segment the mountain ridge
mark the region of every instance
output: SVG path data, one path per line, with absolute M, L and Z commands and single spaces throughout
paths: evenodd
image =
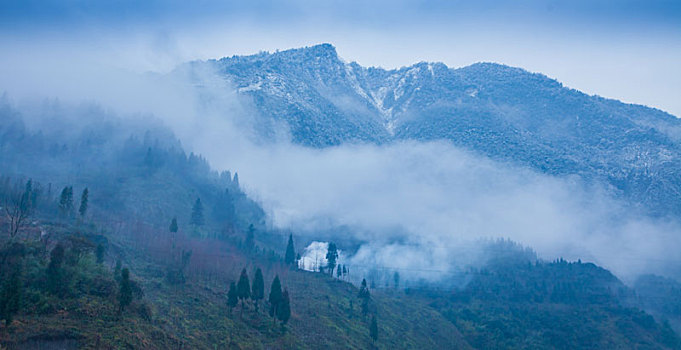
M 403 140 L 429 141 L 446 140 L 457 146 L 497 160 L 507 161 L 555 176 L 578 175 L 587 180 L 605 184 L 614 194 L 642 204 L 648 211 L 657 215 L 681 214 L 681 203 L 677 198 L 681 191 L 681 120 L 661 110 L 586 94 L 539 73 L 496 63 L 483 62 L 460 68 L 451 68 L 442 63 L 420 62 L 410 66 L 389 70 L 377 67 L 366 67 L 342 60 L 331 44 L 319 45 L 270 53 L 262 52 L 254 55 L 226 57 L 218 60 L 194 61 L 189 68 L 208 67 L 233 84 L 239 96 L 250 103 L 262 121 L 283 121 L 288 125 L 293 142 L 309 147 L 321 148 L 349 143 L 385 144 Z

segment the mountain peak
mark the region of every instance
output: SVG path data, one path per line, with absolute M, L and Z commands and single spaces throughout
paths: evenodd
M 336 48 L 332 44 L 328 43 L 323 43 L 319 44 L 303 48 L 313 52 L 323 54 L 337 55 Z
M 338 55 L 335 47 L 328 43 L 323 43 L 315 45 L 286 50 L 273 53 L 272 56 L 289 57 L 296 57 L 301 56 L 307 58 L 318 58 L 336 60 L 338 59 Z

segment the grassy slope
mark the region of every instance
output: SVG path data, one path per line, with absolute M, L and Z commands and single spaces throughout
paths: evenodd
M 365 349 L 371 346 L 368 329 L 368 318 L 361 314 L 357 287 L 321 274 L 290 270 L 279 263 L 266 260 L 264 256 L 243 254 L 228 243 L 216 240 L 209 242 L 233 264 L 223 267 L 224 274 L 209 277 L 196 268 L 188 272 L 188 282 L 184 285 L 169 285 L 165 280 L 165 264 L 143 243 L 131 244 L 123 237 L 109 237 L 111 241 L 110 253 L 123 256 L 124 266 L 129 266 L 133 273 L 132 278 L 142 285 L 145 295 L 144 300 L 153 310 L 152 320 L 146 320 L 139 312 L 139 304 L 119 315 L 116 308 L 116 286 L 109 263 L 99 266 L 93 263 L 91 255 L 78 268 L 89 277 L 88 283 L 95 279 L 105 280 L 106 289 L 114 292 L 99 296 L 85 288 L 63 299 L 40 291 L 40 304 L 27 295 L 25 301 L 26 307 L 9 329 L 0 327 L 0 340 L 11 348 L 25 348 L 33 345 L 94 348 L 134 348 L 157 349 L 182 348 L 202 349 L 229 348 L 255 349 L 302 348 L 314 349 L 325 348 Z M 376 348 L 422 349 L 427 348 L 469 348 L 454 325 L 423 303 L 413 300 L 394 298 L 376 293 L 373 298 L 379 321 L 379 340 Z M 250 302 L 242 315 L 239 306 L 230 312 L 226 304 L 226 293 L 228 282 L 236 278 L 238 271 L 245 266 L 251 275 L 254 266 L 262 266 L 265 274 L 266 296 L 274 274 L 280 274 L 283 286 L 290 290 L 292 301 L 292 317 L 285 330 L 266 314 L 266 306 L 261 305 L 258 314 Z M 35 276 L 40 276 L 48 261 L 31 256 L 25 260 L 35 266 Z M 49 304 L 40 311 L 36 305 Z M 351 299 L 354 305 L 353 310 L 349 309 Z

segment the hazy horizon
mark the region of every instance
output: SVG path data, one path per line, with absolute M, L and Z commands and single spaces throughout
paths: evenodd
M 365 66 L 378 66 L 390 69 L 413 64 L 420 61 L 442 62 L 453 68 L 466 66 L 476 62 L 496 62 L 544 74 L 580 91 L 660 109 L 681 117 L 681 84 L 681 4 L 673 1 L 623 1 L 616 4 L 606 1 L 529 1 L 520 3 L 512 1 L 482 1 L 473 3 L 461 1 L 380 1 L 367 4 L 357 1 L 288 2 L 258 1 L 245 4 L 238 2 L 203 1 L 190 5 L 177 1 L 153 1 L 142 6 L 130 1 L 113 3 L 73 1 L 7 1 L 0 5 L 0 42 L 5 49 L 0 57 L 0 76 L 15 76 L 46 60 L 73 61 L 74 65 L 103 66 L 138 72 L 151 71 L 166 71 L 185 61 L 288 49 L 328 42 L 336 46 L 341 57 Z M 12 92 L 11 81 L 0 78 L 0 90 Z

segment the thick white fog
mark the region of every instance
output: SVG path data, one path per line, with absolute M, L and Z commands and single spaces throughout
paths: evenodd
M 625 280 L 643 272 L 665 272 L 667 267 L 681 263 L 681 229 L 675 220 L 647 218 L 612 198 L 604 187 L 583 184 L 579 178 L 554 178 L 512 165 L 500 163 L 455 147 L 446 142 L 402 142 L 386 145 L 347 145 L 322 149 L 313 149 L 291 144 L 284 125 L 277 126 L 276 138 L 268 140 L 259 139 L 254 131 L 259 122 L 250 111 L 248 100 L 234 91 L 229 82 L 206 71 L 199 84 L 180 73 L 172 75 L 136 74 L 115 68 L 97 66 L 81 62 L 62 61 L 3 80 L 3 87 L 22 109 L 47 97 L 70 103 L 94 102 L 119 115 L 134 118 L 158 118 L 173 129 L 188 150 L 205 155 L 215 169 L 237 171 L 245 191 L 261 203 L 269 214 L 272 225 L 310 234 L 341 225 L 351 228 L 358 240 L 366 242 L 355 255 L 346 257 L 347 261 L 358 266 L 378 266 L 417 271 L 445 271 L 476 257 L 471 248 L 478 239 L 505 237 L 533 248 L 544 259 L 565 258 L 593 261 L 610 269 Z M 35 127 L 50 127 L 36 123 Z

